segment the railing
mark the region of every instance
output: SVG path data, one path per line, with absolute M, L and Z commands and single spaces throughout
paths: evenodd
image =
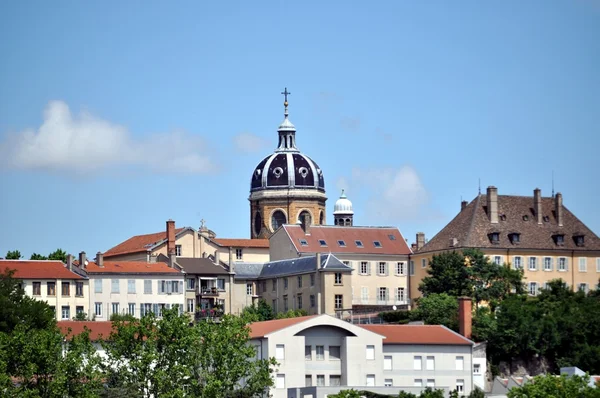
M 219 295 L 219 291 L 217 287 L 200 287 L 199 290 L 198 294 L 204 296 L 217 296 Z
M 195 319 L 198 320 L 205 320 L 207 319 L 218 320 L 222 317 L 224 313 L 223 310 L 219 309 L 202 309 L 195 312 Z

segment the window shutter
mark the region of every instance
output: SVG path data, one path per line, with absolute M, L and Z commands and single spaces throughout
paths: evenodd
M 179 284 L 179 289 L 178 293 L 182 293 L 184 291 L 183 286 L 183 281 L 180 281 Z M 264 283 L 266 283 L 265 281 Z
M 386 262 L 384 267 L 385 269 L 385 275 L 388 276 L 389 274 L 389 264 L 390 263 Z
M 370 275 L 371 273 L 371 263 L 369 262 L 367 262 L 367 274 Z
M 569 260 L 566 256 L 565 258 L 565 270 L 568 271 L 569 269 Z
M 552 256 L 551 261 L 551 269 L 553 272 L 554 268 L 554 259 Z

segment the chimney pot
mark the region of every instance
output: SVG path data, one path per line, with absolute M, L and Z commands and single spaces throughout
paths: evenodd
M 84 269 L 85 269 L 85 263 L 87 260 L 86 256 L 86 252 L 84 251 L 83 251 L 79 253 L 79 263 L 81 268 Z
M 557 220 L 558 226 L 563 226 L 563 198 L 561 193 L 556 193 L 555 202 L 555 213 Z
M 166 222 L 167 242 L 167 253 L 168 255 L 177 253 L 176 252 L 175 241 L 175 221 L 174 221 L 170 219 Z
M 466 200 L 462 200 L 464 201 L 461 201 L 461 211 L 465 209 L 467 207 L 468 203 Z
M 471 340 L 472 334 L 472 302 L 470 297 L 458 297 L 459 309 L 459 333 L 465 337 Z
M 542 205 L 541 190 L 537 187 L 534 191 L 534 208 L 537 221 L 538 225 L 543 223 L 542 210 Z
M 71 271 L 72 271 L 73 263 L 73 255 L 69 254 L 68 254 L 66 258 L 67 268 Z
M 103 261 L 103 253 L 99 252 L 97 252 L 96 259 L 96 263 L 99 267 L 103 267 L 104 266 Z
M 487 210 L 490 223 L 494 224 L 498 223 L 498 199 L 497 188 L 493 186 L 489 186 L 486 193 L 487 203 Z

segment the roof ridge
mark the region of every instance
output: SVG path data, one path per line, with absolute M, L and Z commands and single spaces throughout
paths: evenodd
M 469 242 L 472 231 L 474 227 L 477 210 L 478 209 L 481 197 L 481 194 L 476 197 L 474 206 L 473 207 L 471 215 L 471 221 L 466 235 L 464 241 L 464 243 L 459 243 L 460 246 L 467 246 L 467 242 Z

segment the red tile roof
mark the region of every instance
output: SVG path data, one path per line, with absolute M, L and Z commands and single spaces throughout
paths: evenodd
M 365 254 L 407 255 L 412 253 L 401 233 L 397 228 L 389 227 L 352 227 L 330 226 L 310 226 L 310 235 L 306 235 L 300 225 L 284 225 L 283 227 L 298 252 L 303 253 L 303 252 L 314 253 L 319 252 Z M 356 245 L 356 241 L 361 241 L 363 245 L 362 249 Z M 327 246 L 321 246 L 319 240 L 324 240 Z M 305 240 L 307 244 L 305 246 L 301 245 L 300 240 Z M 380 242 L 381 247 L 376 247 L 374 242 Z M 339 241 L 344 241 L 345 246 L 340 246 Z
M 144 252 L 149 248 L 164 240 L 167 238 L 166 230 L 161 232 L 134 236 L 103 253 L 105 258 L 112 256 L 142 252 Z M 175 234 L 177 235 L 186 228 L 175 228 Z
M 384 336 L 383 344 L 402 344 L 425 345 L 473 345 L 472 341 L 440 325 L 358 325 L 370 331 Z
M 90 340 L 93 341 L 104 340 L 108 339 L 112 330 L 112 322 L 108 321 L 59 321 L 57 324 L 61 331 L 65 336 L 69 333 L 69 329 L 71 329 L 70 335 L 72 336 L 81 334 L 86 326 L 90 331 Z
M 98 266 L 95 262 L 89 261 L 85 269 L 90 274 L 120 273 L 139 274 L 181 274 L 178 270 L 171 268 L 165 263 L 161 262 L 151 263 L 140 261 L 105 261 L 103 263 L 103 267 Z
M 318 316 L 319 315 L 310 315 L 312 316 L 307 316 L 291 318 L 287 318 L 267 321 L 257 322 L 250 324 L 250 338 L 261 338 L 269 334 L 274 332 L 288 327 Z
M 220 246 L 229 247 L 256 248 L 269 248 L 269 239 L 234 239 L 220 238 L 211 240 Z
M 83 279 L 81 276 L 69 270 L 61 261 L 45 260 L 0 260 L 0 271 L 3 272 L 6 268 L 15 270 L 14 278 L 23 279 Z

